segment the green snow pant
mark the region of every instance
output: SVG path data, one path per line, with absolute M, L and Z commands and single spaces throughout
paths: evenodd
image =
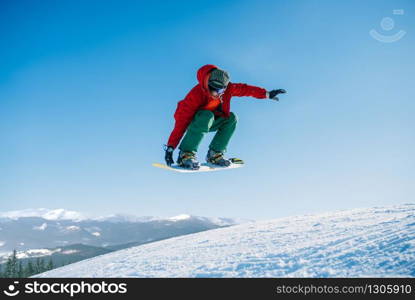
M 216 132 L 214 137 L 208 148 L 216 151 L 225 152 L 228 144 L 235 130 L 238 119 L 236 115 L 231 112 L 229 118 L 219 117 L 215 117 L 214 113 L 208 110 L 200 110 L 195 115 L 192 121 L 188 127 L 185 135 L 179 147 L 179 149 L 185 152 L 197 152 L 199 146 L 205 134 L 209 132 Z

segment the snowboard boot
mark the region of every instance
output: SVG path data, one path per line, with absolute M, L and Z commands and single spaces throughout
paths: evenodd
M 223 157 L 223 153 L 222 152 L 218 152 L 214 150 L 210 149 L 207 154 L 206 159 L 207 162 L 218 166 L 227 167 L 231 165 L 231 161 Z
M 188 169 L 194 170 L 198 170 L 200 167 L 200 163 L 197 161 L 196 154 L 195 152 L 188 152 L 182 151 L 180 150 L 177 162 L 177 164 L 181 167 Z

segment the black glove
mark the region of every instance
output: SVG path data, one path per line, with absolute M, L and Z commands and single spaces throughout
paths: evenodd
M 167 165 L 170 166 L 174 163 L 173 156 L 173 154 L 174 148 L 170 146 L 165 146 L 164 151 L 165 149 L 165 160 Z
M 279 101 L 279 98 L 277 96 L 278 94 L 282 94 L 286 93 L 286 90 L 282 89 L 275 89 L 277 90 L 273 90 L 269 91 L 269 99 L 276 100 L 274 101 Z

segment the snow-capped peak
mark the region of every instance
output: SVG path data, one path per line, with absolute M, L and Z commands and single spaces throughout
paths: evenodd
M 191 218 L 191 216 L 187 214 L 181 214 L 176 216 L 175 216 L 168 219 L 170 221 L 181 221 L 186 220 Z
M 47 223 L 43 223 L 43 224 L 38 226 L 34 226 L 33 229 L 34 230 L 44 231 L 48 226 Z
M 31 217 L 37 217 L 42 218 L 46 220 L 54 220 L 52 221 L 61 220 L 72 220 L 77 221 L 85 219 L 85 216 L 78 212 L 62 209 L 56 209 L 38 208 L 36 209 L 28 209 L 12 211 L 0 213 L 0 218 L 7 218 L 11 219 L 16 220 L 20 218 Z
M 130 214 L 111 214 L 111 215 L 96 217 L 92 219 L 92 220 L 105 222 L 103 221 L 106 221 L 115 223 L 122 222 L 130 222 L 134 223 L 139 222 L 148 222 L 160 219 L 156 217 L 146 216 L 138 216 Z

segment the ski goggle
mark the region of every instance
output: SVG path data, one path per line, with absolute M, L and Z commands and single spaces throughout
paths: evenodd
M 215 91 L 219 94 L 223 94 L 225 92 L 226 88 L 222 88 Z
M 219 94 L 223 94 L 225 92 L 226 88 L 227 87 L 220 88 L 220 89 L 209 86 L 209 89 L 212 91 L 214 91 L 218 93 Z

